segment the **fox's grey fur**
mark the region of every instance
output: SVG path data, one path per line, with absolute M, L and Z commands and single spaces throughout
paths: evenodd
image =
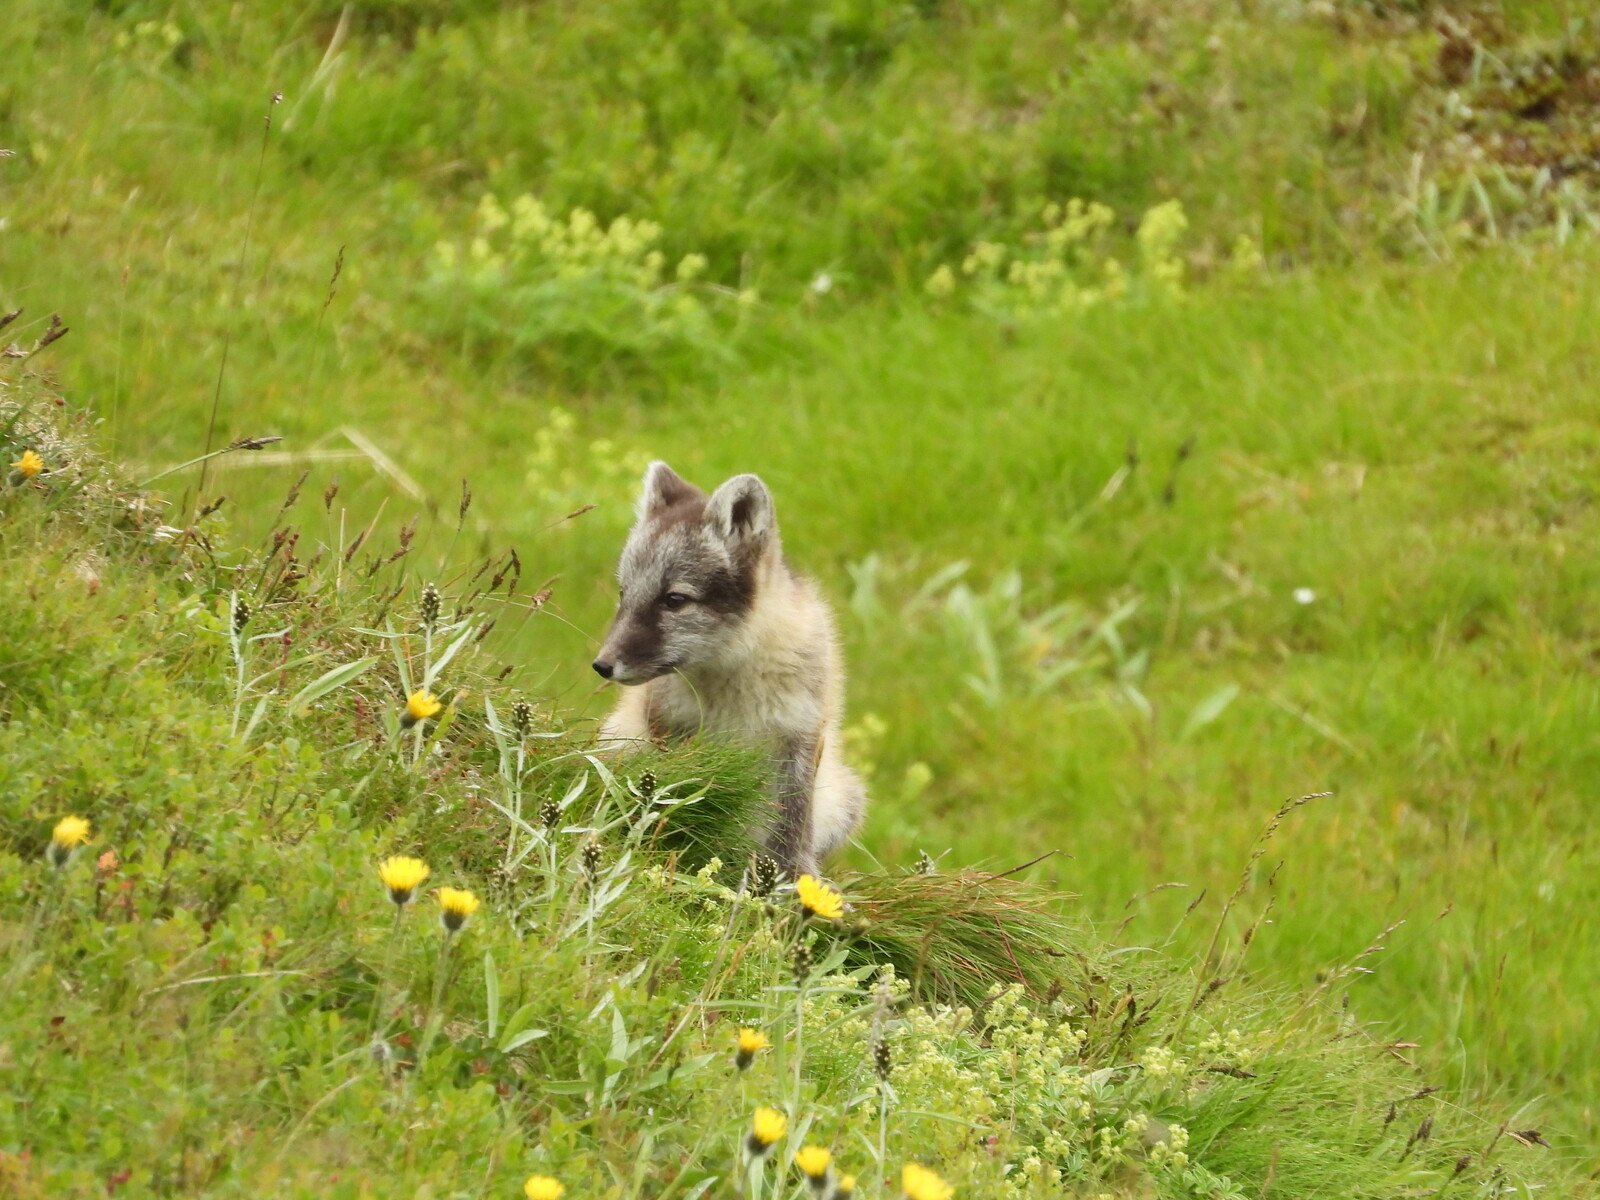
M 760 478 L 749 473 L 731 478 L 708 496 L 656 461 L 647 470 L 634 524 L 617 570 L 621 594 L 616 617 L 593 666 L 604 677 L 629 686 L 600 732 L 602 746 L 624 749 L 705 732 L 764 745 L 774 757 L 776 816 L 767 841 L 773 854 L 790 874 L 815 873 L 822 859 L 843 844 L 860 820 L 867 800 L 860 779 L 842 762 L 840 740 L 844 674 L 830 610 L 813 582 L 792 572 L 782 556 L 772 495 Z

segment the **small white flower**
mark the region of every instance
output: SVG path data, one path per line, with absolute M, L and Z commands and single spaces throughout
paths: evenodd
M 1293 595 L 1295 602 L 1303 606 L 1312 604 L 1316 598 L 1316 594 L 1313 589 L 1306 587 L 1299 587 L 1294 590 Z
M 818 273 L 811 283 L 810 288 L 814 294 L 823 295 L 832 290 L 833 280 L 831 274 L 825 271 Z

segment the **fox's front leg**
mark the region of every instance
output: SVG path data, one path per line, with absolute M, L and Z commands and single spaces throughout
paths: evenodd
M 817 873 L 818 867 L 813 851 L 812 809 L 820 741 L 817 737 L 785 738 L 779 749 L 774 789 L 778 817 L 769 839 L 769 848 L 784 872 L 791 877 Z

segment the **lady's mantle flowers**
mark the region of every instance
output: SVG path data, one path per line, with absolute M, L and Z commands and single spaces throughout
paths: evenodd
M 758 1158 L 767 1154 L 775 1143 L 783 1137 L 787 1130 L 787 1119 L 783 1113 L 769 1107 L 763 1106 L 755 1110 L 746 1144 L 750 1154 Z
M 737 1038 L 735 1063 L 738 1070 L 743 1071 L 749 1068 L 758 1052 L 771 1046 L 767 1036 L 758 1030 L 742 1026 L 738 1031 Z
M 803 909 L 807 915 L 830 921 L 837 921 L 843 914 L 843 899 L 841 894 L 810 875 L 801 875 L 796 882 L 796 891 Z
M 425 689 L 418 689 L 410 694 L 400 720 L 402 728 L 410 728 L 420 722 L 436 717 L 442 710 L 444 706 L 433 693 Z
M 69 815 L 61 819 L 54 827 L 48 851 L 49 860 L 54 867 L 64 866 L 76 848 L 84 844 L 89 840 L 91 828 L 90 822 L 85 818 Z
M 391 900 L 398 906 L 404 906 L 413 899 L 417 887 L 430 876 L 430 868 L 421 860 L 413 857 L 395 856 L 385 860 L 379 867 L 379 877 L 384 886 L 388 889 Z
M 462 928 L 466 921 L 480 906 L 480 900 L 469 890 L 444 887 L 439 889 L 437 895 L 441 908 L 442 920 L 447 931 L 453 933 Z

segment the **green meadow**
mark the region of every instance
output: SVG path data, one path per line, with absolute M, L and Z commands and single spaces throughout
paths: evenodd
M 21 451 L 24 432 L 114 461 L 56 502 L 22 484 L 0 503 L 12 678 L 0 677 L 0 841 L 13 961 L 51 964 L 57 985 L 7 977 L 41 1006 L 0 1018 L 6 1092 L 49 1129 L 100 1089 L 87 1042 L 71 1072 L 44 1071 L 41 1022 L 60 996 L 187 1062 L 139 1094 L 171 1127 L 63 1141 L 58 1175 L 23 1117 L 0 1126 L 0 1180 L 21 1195 L 99 1195 L 127 1157 L 132 1195 L 230 1194 L 252 1175 L 292 1195 L 502 1195 L 536 1144 L 575 1195 L 731 1195 L 633 1170 L 649 1087 L 599 1117 L 543 1100 L 511 1119 L 440 1066 L 385 1099 L 340 1090 L 337 1022 L 279 1060 L 232 1045 L 286 997 L 210 999 L 195 1029 L 236 1025 L 225 1046 L 136 1014 L 161 956 L 202 953 L 176 933 L 50 949 L 38 855 L 57 816 L 87 808 L 152 870 L 172 824 L 212 822 L 211 864 L 181 851 L 184 937 L 209 916 L 248 942 L 265 927 L 315 950 L 297 967 L 344 996 L 414 969 L 419 1040 L 452 1039 L 420 932 L 394 955 L 376 879 L 361 877 L 369 934 L 340 930 L 339 884 L 390 852 L 448 858 L 502 911 L 493 842 L 471 797 L 506 758 L 480 702 L 531 701 L 540 727 L 579 747 L 614 699 L 587 668 L 616 598 L 611 575 L 645 463 L 659 457 L 702 486 L 753 470 L 774 490 L 786 554 L 834 600 L 850 672 L 848 738 L 874 802 L 838 874 L 895 879 L 926 853 L 942 878 L 1011 870 L 1049 895 L 1036 919 L 1066 922 L 1098 987 L 1122 969 L 1189 981 L 1274 1045 L 1370 1040 L 1382 1069 L 1299 1061 L 1298 1090 L 1194 1117 L 1194 1132 L 1281 1104 L 1279 1122 L 1213 1141 L 1207 1179 L 1058 1154 L 1067 1182 L 991 1174 L 955 1135 L 927 1134 L 964 1192 L 1087 1196 L 1578 1196 L 1600 1163 L 1600 836 L 1591 825 L 1600 773 L 1600 288 L 1600 26 L 1578 5 L 1487 0 L 1480 4 L 862 0 L 511 5 L 490 0 L 282 0 L 246 5 L 18 0 L 0 93 L 0 309 L 24 312 L 1 336 L 29 352 L 57 312 L 69 334 L 0 368 L 0 449 Z M 459 700 L 460 776 L 347 749 L 375 735 L 390 650 L 359 631 L 410 618 L 425 581 L 459 604 L 494 575 L 472 619 L 490 622 Z M 273 717 L 238 746 L 224 628 L 235 592 L 323 656 L 376 655 L 355 715 Z M 1383 1112 L 1412 1086 L 1464 1124 L 1437 1174 L 1408 1176 L 1420 1114 Z M 342 788 L 275 867 L 269 759 L 306 795 Z M 151 479 L 170 549 L 149 551 L 148 528 L 99 540 L 107 504 Z M 609 937 L 699 945 L 655 897 L 627 910 Z M 396 1145 L 352 1131 L 400 1118 L 431 1130 L 390 1189 L 377 1168 Z M 760 1098 L 729 1080 L 674 1114 L 686 1130 Z M 185 1081 L 249 1089 L 294 1060 L 295 1083 L 208 1111 Z M 1354 1094 L 1377 1116 L 1330 1147 L 1302 1137 Z M 125 781 L 116 764 L 139 739 L 127 704 L 154 706 L 167 733 Z M 577 944 L 540 943 L 574 979 L 598 970 L 592 921 Z M 484 914 L 478 934 L 506 972 L 524 935 Z M 579 867 L 554 861 L 529 891 L 552 914 Z M 288 1130 L 305 1155 L 264 1167 L 252 1131 Z M 1187 1035 L 1187 983 L 1161 986 L 1171 1043 Z M 151 1172 L 138 1157 L 174 1137 L 197 1150 Z M 298 893 L 285 913 L 254 892 L 257 871 Z M 695 1138 L 661 1127 L 680 1163 L 711 1161 Z M 741 967 L 750 986 L 784 973 L 777 950 Z M 1097 1069 L 1135 1052 L 1094 1032 Z M 426 1162 L 470 1147 L 471 1178 Z M 599 994 L 579 991 L 563 1009 L 575 1027 Z M 816 1053 L 845 1055 L 848 1013 Z M 252 437 L 276 442 L 169 469 Z M 1288 797 L 1320 794 L 1262 833 Z M 952 1084 L 930 1066 L 922 1103 Z M 1300 1027 L 1303 996 L 1327 1024 Z

